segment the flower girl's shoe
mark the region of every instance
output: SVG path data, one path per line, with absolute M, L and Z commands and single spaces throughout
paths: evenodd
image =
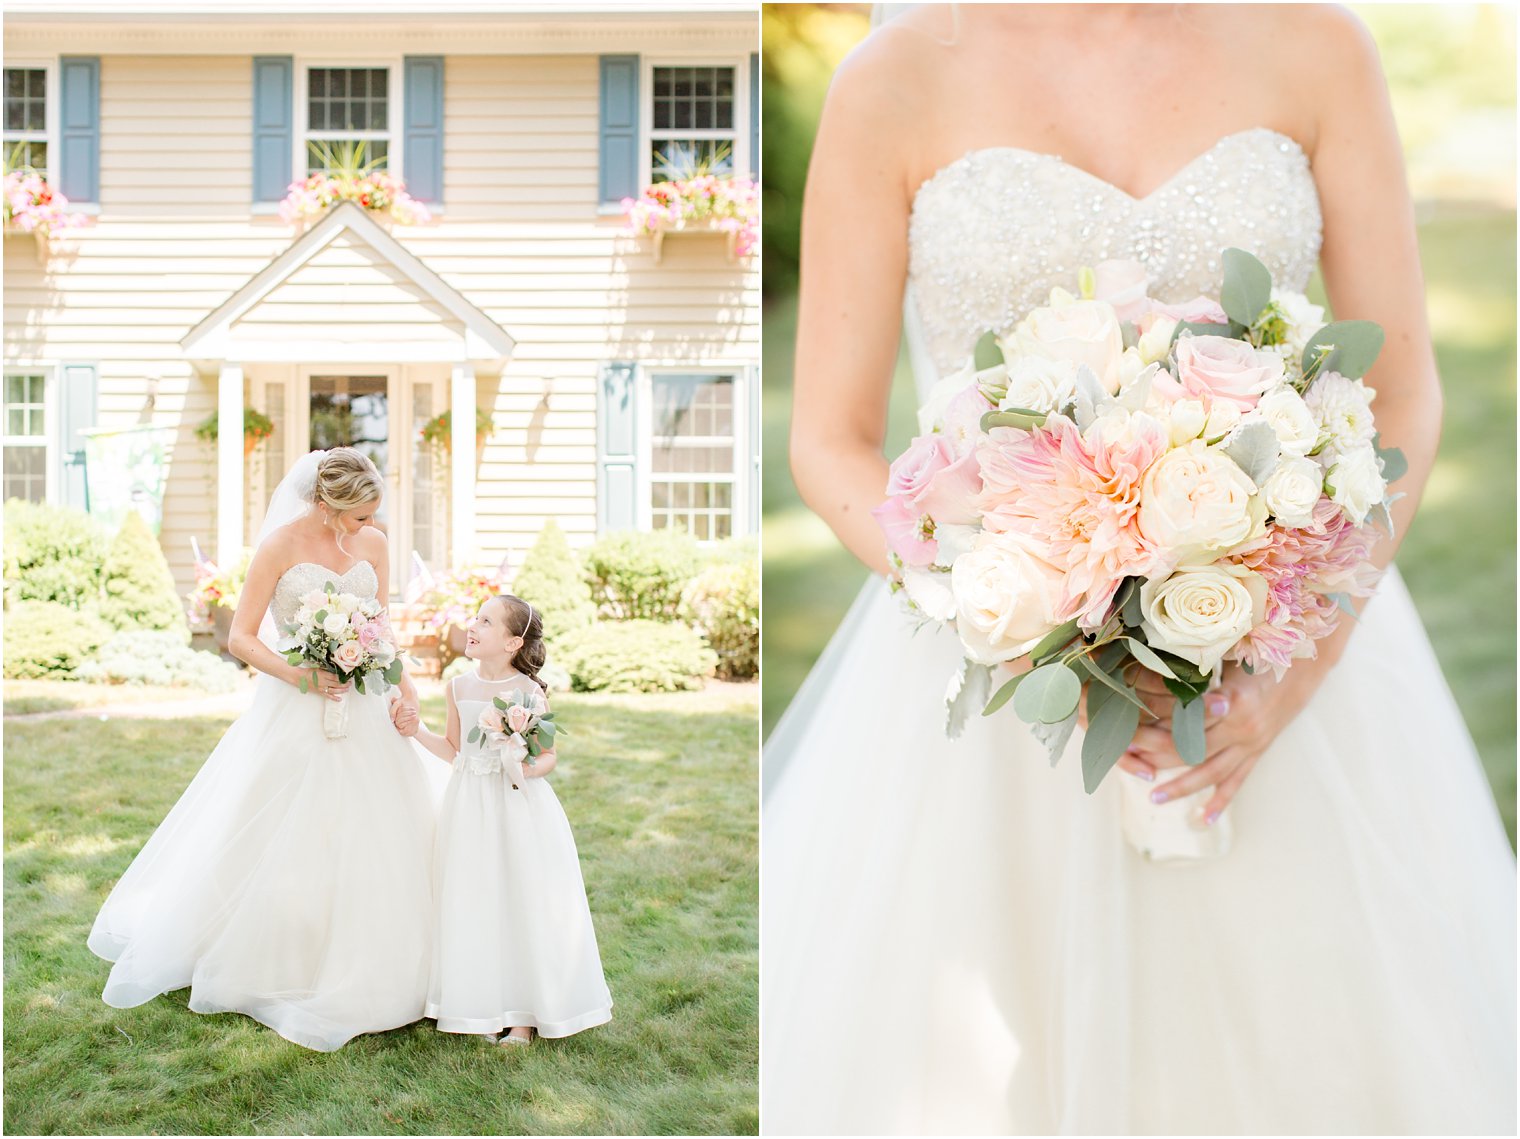
M 536 1034 L 536 1030 L 528 1026 L 526 1035 L 521 1036 L 513 1035 L 511 1030 L 500 1035 L 496 1042 L 501 1045 L 529 1045 Z

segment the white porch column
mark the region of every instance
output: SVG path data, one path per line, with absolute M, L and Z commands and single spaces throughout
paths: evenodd
M 220 368 L 218 385 L 217 502 L 218 514 L 216 556 L 217 564 L 222 567 L 235 566 L 241 555 L 244 544 L 244 373 L 240 365 L 225 363 Z
M 452 467 L 451 474 L 451 554 L 453 564 L 472 568 L 477 560 L 475 471 L 477 399 L 474 367 L 468 364 L 457 364 L 452 369 L 450 398 Z

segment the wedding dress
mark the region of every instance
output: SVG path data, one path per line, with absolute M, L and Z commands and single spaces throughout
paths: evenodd
M 1146 862 L 1122 838 L 1117 768 L 1091 797 L 1082 792 L 1079 731 L 1057 768 L 1010 709 L 973 721 L 959 740 L 946 741 L 941 696 L 962 655 L 953 632 L 914 627 L 880 579 L 869 582 L 767 744 L 762 850 L 762 1125 L 767 1133 L 1515 1133 L 1515 863 L 1471 741 L 1398 573 L 1390 570 L 1325 683 L 1258 763 L 1232 807 L 1236 840 L 1228 856 L 1181 865 Z M 976 150 L 940 170 L 917 191 L 910 217 L 906 327 L 921 396 L 938 374 L 959 365 L 983 330 L 1004 327 L 1104 258 L 1136 258 L 1149 269 L 1152 296 L 1171 302 L 1218 291 L 1222 248 L 1251 250 L 1284 288 L 1302 289 L 1316 262 L 1321 236 L 1317 193 L 1306 156 L 1289 137 L 1256 128 L 1227 136 L 1139 200 L 1056 157 L 1005 147 Z
M 267 675 L 258 677 L 250 709 L 237 719 L 108 896 L 89 935 L 89 949 L 114 964 L 102 996 L 113 1007 L 131 1007 L 187 985 L 192 1012 L 241 1012 L 310 1050 L 335 1051 L 356 1034 L 394 1029 L 422 1018 L 430 970 L 431 884 L 434 808 L 424 767 L 412 745 L 393 728 L 386 695 L 349 692 L 348 738 L 327 739 L 321 723 L 327 700 Z M 363 560 L 341 575 L 317 563 L 297 563 L 280 576 L 270 606 L 277 620 L 289 622 L 304 594 L 331 581 L 341 590 L 375 598 L 379 586 L 373 566 Z

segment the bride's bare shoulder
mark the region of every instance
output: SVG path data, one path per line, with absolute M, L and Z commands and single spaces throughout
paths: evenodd
M 929 6 L 909 12 L 875 29 L 848 53 L 832 77 L 825 112 L 848 124 L 867 126 L 891 123 L 898 131 L 917 117 L 918 108 L 924 107 L 945 64 L 935 49 L 941 16 L 933 9 L 941 6 Z

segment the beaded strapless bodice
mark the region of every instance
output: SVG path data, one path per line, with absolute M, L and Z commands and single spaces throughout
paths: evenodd
M 341 574 L 317 563 L 301 562 L 292 566 L 283 573 L 276 585 L 270 607 L 273 618 L 281 629 L 292 621 L 304 595 L 313 590 L 323 588 L 327 582 L 332 581 L 339 591 L 352 593 L 362 598 L 373 598 L 377 596 L 379 582 L 373 566 L 368 561 L 360 561 Z
M 1221 282 L 1220 251 L 1233 245 L 1251 252 L 1263 262 L 1279 286 L 1301 291 L 1317 262 L 1321 240 L 1321 212 L 1307 157 L 1296 141 L 1271 129 L 1255 128 L 1226 136 L 1142 199 L 1056 157 L 1008 146 L 975 150 L 938 171 L 919 188 L 912 205 L 909 227 L 909 296 L 922 346 L 941 374 L 964 363 L 984 331 L 1008 329 L 1029 310 L 1047 302 L 1053 286 L 1076 290 L 1078 270 L 1108 259 L 1137 259 L 1149 270 L 1151 296 L 1171 303 L 1218 292 Z

